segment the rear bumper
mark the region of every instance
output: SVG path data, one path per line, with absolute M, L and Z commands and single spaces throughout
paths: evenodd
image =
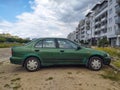
M 111 58 L 109 57 L 105 57 L 103 63 L 106 65 L 110 65 L 111 61 Z
M 23 60 L 21 58 L 15 57 L 10 57 L 10 61 L 13 65 L 14 64 L 22 65 Z

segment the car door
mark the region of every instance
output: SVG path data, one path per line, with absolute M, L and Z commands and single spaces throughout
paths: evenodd
M 47 64 L 51 63 L 52 64 L 56 63 L 56 57 L 59 57 L 57 55 L 58 51 L 56 47 L 56 40 L 51 38 L 47 38 L 47 39 L 40 40 L 35 46 L 35 50 L 37 54 L 41 57 L 42 61 L 42 63 Z
M 78 64 L 83 63 L 83 55 L 82 50 L 78 49 L 80 50 L 76 49 L 78 48 L 78 45 L 71 41 L 66 39 L 57 39 L 57 42 L 59 47 L 58 52 L 60 52 L 59 57 L 60 62 L 66 64 Z

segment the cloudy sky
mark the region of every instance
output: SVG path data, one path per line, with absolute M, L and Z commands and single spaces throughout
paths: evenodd
M 24 38 L 28 37 L 32 38 L 45 37 L 67 37 L 67 36 L 70 32 L 74 31 L 77 26 L 80 19 L 84 18 L 85 14 L 89 11 L 98 0 L 0 0 L 0 33 L 10 33 L 10 34 L 19 36 Z

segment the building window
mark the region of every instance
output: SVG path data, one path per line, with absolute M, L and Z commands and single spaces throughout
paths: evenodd
M 109 5 L 113 4 L 112 3 L 112 0 L 109 0 Z
M 112 12 L 112 9 L 113 8 L 109 9 L 109 13 L 111 16 Z
M 110 33 L 112 31 L 112 27 L 110 27 L 108 29 Z
M 109 18 L 109 24 L 112 23 L 112 18 L 113 17 Z
M 116 30 L 116 26 L 114 26 L 114 30 Z
M 112 27 L 111 26 L 110 31 L 112 31 Z

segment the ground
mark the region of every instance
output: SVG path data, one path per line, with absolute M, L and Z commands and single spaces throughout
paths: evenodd
M 104 69 L 109 69 L 109 67 L 105 66 L 104 66 L 102 70 L 95 72 L 97 71 L 92 71 L 83 66 L 58 66 L 44 67 L 38 71 L 36 72 L 27 72 L 22 66 L 18 65 L 14 65 L 9 62 L 9 58 L 11 53 L 10 50 L 10 48 L 3 48 L 5 49 L 0 49 L 0 90 L 120 90 L 120 85 L 118 82 L 109 80 L 110 79 L 105 79 L 100 75 L 104 73 Z

